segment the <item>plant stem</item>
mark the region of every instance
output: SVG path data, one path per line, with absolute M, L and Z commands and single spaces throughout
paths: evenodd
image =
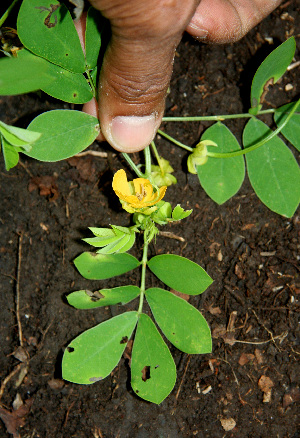
M 122 153 L 123 156 L 128 163 L 135 172 L 136 173 L 138 177 L 142 178 L 146 177 L 145 176 L 138 168 L 132 160 L 127 153 Z
M 243 113 L 241 114 L 220 115 L 212 116 L 206 116 L 184 117 L 163 117 L 162 121 L 165 122 L 178 122 L 209 121 L 220 121 L 228 119 L 243 118 L 249 118 L 253 117 L 253 115 L 249 113 Z M 270 109 L 266 110 L 258 111 L 257 115 L 261 115 L 266 114 L 273 113 L 277 110 L 275 109 Z
M 227 158 L 234 157 L 247 154 L 248 153 L 262 146 L 273 138 L 284 128 L 291 118 L 298 107 L 300 103 L 300 98 L 295 104 L 287 117 L 284 121 L 276 130 L 271 132 L 269 135 L 259 142 L 251 146 L 241 150 L 227 153 L 223 153 L 207 152 L 207 156 L 209 157 L 218 158 Z
M 144 233 L 144 240 L 143 255 L 141 263 L 142 264 L 141 283 L 140 290 L 141 290 L 139 306 L 138 310 L 138 314 L 139 316 L 142 312 L 144 298 L 145 290 L 146 269 L 147 265 L 148 243 L 146 237 L 146 233 Z
M 149 178 L 151 175 L 151 158 L 150 147 L 148 146 L 144 149 L 145 163 L 145 174 L 146 178 Z
M 184 149 L 189 150 L 187 151 L 193 152 L 193 148 L 190 147 L 178 141 L 169 135 L 164 132 L 160 130 L 157 130 L 158 134 L 166 138 L 175 144 L 179 146 Z
M 5 21 L 9 15 L 12 9 L 19 0 L 13 0 L 13 1 L 6 11 L 2 16 L 0 19 L 0 27 L 2 27 Z
M 151 147 L 156 159 L 159 166 L 160 166 L 160 157 L 159 155 L 155 144 L 153 140 L 151 143 Z

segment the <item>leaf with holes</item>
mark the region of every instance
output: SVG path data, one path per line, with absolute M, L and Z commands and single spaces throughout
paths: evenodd
M 269 86 L 277 82 L 279 78 L 283 75 L 294 57 L 296 46 L 295 38 L 291 37 L 270 53 L 257 70 L 253 79 L 251 90 L 251 109 L 248 111 L 252 114 L 256 114 L 261 108 L 266 95 L 268 91 Z
M 80 111 L 70 110 L 53 110 L 41 114 L 34 119 L 27 128 L 33 131 L 39 132 L 43 135 L 34 143 L 30 152 L 26 152 L 26 155 L 41 161 L 53 162 L 69 158 L 87 148 L 95 139 L 99 133 L 99 123 L 96 118 Z
M 146 297 L 154 317 L 158 325 L 168 340 L 175 346 L 182 351 L 189 354 L 200 354 L 211 353 L 212 349 L 212 342 L 210 329 L 205 319 L 197 309 L 183 299 L 165 290 L 158 288 L 151 288 L 146 291 Z
M 85 70 L 85 60 L 77 32 L 70 14 L 65 5 L 55 0 L 23 0 L 18 15 L 17 24 L 18 36 L 25 47 L 35 54 L 51 62 L 75 73 L 83 73 Z
M 167 397 L 174 387 L 176 380 L 176 367 L 174 361 L 168 348 L 149 316 L 145 314 L 141 314 L 139 318 L 138 325 L 133 346 L 131 364 L 131 384 L 134 391 L 138 396 L 148 401 L 159 404 Z
M 140 292 L 140 288 L 132 285 L 122 286 L 110 289 L 102 289 L 98 291 L 93 292 L 86 290 L 82 290 L 73 292 L 67 295 L 67 299 L 69 304 L 74 307 L 78 309 L 89 309 L 106 306 L 120 304 L 126 304 L 134 299 L 139 296 Z
M 236 194 L 240 188 L 244 180 L 245 174 L 245 165 L 243 156 L 237 156 L 235 157 L 229 157 L 219 158 L 209 157 L 205 164 L 196 166 L 199 180 L 203 188 L 210 198 L 219 204 L 222 204 Z M 217 144 L 218 148 L 214 148 L 212 152 L 223 153 L 227 153 L 237 151 L 241 149 L 237 140 L 230 130 L 219 121 L 205 131 L 201 138 L 201 141 L 210 140 Z
M 271 210 L 286 217 L 292 217 L 298 206 L 300 199 L 300 172 L 297 162 L 289 148 L 284 144 L 280 138 L 276 136 L 260 147 L 246 154 L 246 159 L 248 174 L 251 184 L 255 192 L 262 202 Z M 244 130 L 243 137 L 243 141 L 245 149 L 266 137 L 271 131 L 267 125 L 256 119 L 251 119 L 247 124 Z
M 213 281 L 201 266 L 183 257 L 172 254 L 162 254 L 164 255 L 159 255 L 152 258 L 148 262 L 149 269 L 162 281 L 168 286 L 180 292 L 191 295 L 195 295 L 203 293 Z
M 126 312 L 102 323 L 86 331 L 73 340 L 68 346 L 64 353 L 62 365 L 62 375 L 64 379 L 74 383 L 83 384 L 91 384 L 101 380 L 108 376 L 117 365 L 122 355 L 136 325 L 138 316 L 137 312 Z

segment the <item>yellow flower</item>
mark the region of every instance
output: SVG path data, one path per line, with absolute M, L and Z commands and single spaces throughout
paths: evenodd
M 132 207 L 135 209 L 140 209 L 152 206 L 156 204 L 164 197 L 167 187 L 165 186 L 161 187 L 158 191 L 154 192 L 153 187 L 149 180 L 142 178 L 137 178 L 130 182 L 127 181 L 127 177 L 125 172 L 123 169 L 116 172 L 114 176 L 112 185 L 113 189 L 120 200 L 126 203 L 128 207 Z

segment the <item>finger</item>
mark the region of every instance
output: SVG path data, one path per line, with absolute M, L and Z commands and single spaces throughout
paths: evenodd
M 197 5 L 196 0 L 187 0 L 183 6 L 179 0 L 153 0 L 150 8 L 148 2 L 142 2 L 138 0 L 129 0 L 125 2 L 120 0 L 99 0 L 94 4 L 111 23 L 112 37 L 105 54 L 100 74 L 99 91 L 99 116 L 102 132 L 109 143 L 116 149 L 123 152 L 132 152 L 140 150 L 147 146 L 153 139 L 160 124 L 164 109 L 165 98 L 171 75 L 175 50 L 181 38 L 182 33 L 193 14 Z
M 280 0 L 201 0 L 196 12 L 186 30 L 196 38 L 205 39 L 204 41 L 221 43 L 232 42 L 241 38 L 251 29 L 276 8 L 282 1 Z

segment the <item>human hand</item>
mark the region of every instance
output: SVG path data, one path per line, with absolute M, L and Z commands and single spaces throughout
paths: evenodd
M 281 0 L 185 0 L 152 0 L 151 5 L 145 0 L 90 0 L 91 4 L 103 14 L 111 23 L 112 37 L 105 54 L 100 74 L 98 91 L 99 95 L 99 108 L 95 99 L 84 105 L 83 110 L 99 118 L 101 127 L 99 139 L 106 140 L 117 150 L 124 152 L 135 152 L 143 149 L 152 141 L 161 122 L 164 110 L 165 99 L 171 76 L 175 51 L 185 29 L 197 39 L 209 42 L 223 43 L 238 40 L 280 4 Z M 81 41 L 84 37 L 84 17 L 76 25 Z

